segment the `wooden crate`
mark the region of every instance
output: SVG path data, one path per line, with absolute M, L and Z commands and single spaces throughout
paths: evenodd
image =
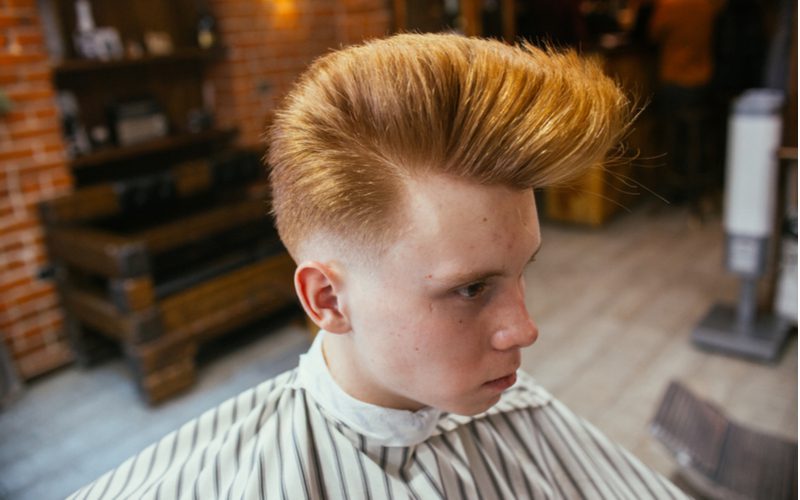
M 621 164 L 610 168 L 603 168 L 599 167 L 591 169 L 568 186 L 547 188 L 545 192 L 545 214 L 548 219 L 558 221 L 597 227 L 603 225 L 612 217 L 621 210 L 627 209 L 635 201 L 638 191 L 636 186 L 631 185 L 631 169 L 630 164 Z
M 68 331 L 79 360 L 87 367 L 109 351 L 109 340 L 125 353 L 144 400 L 155 404 L 192 385 L 195 377 L 194 358 L 200 343 L 231 331 L 296 302 L 293 284 L 294 263 L 282 246 L 267 214 L 269 205 L 260 192 L 237 186 L 254 173 L 252 163 L 243 174 L 229 157 L 220 162 L 198 161 L 181 164 L 151 177 L 130 182 L 90 186 L 42 205 L 41 212 L 47 227 L 47 241 L 67 319 Z
M 595 227 L 603 225 L 617 214 L 630 208 L 642 198 L 653 195 L 657 198 L 661 197 L 664 173 L 663 162 L 663 152 L 659 150 L 656 139 L 656 117 L 649 104 L 656 82 L 656 68 L 650 55 L 629 45 L 597 50 L 590 55 L 599 59 L 608 75 L 618 82 L 634 104 L 637 114 L 623 140 L 624 154 L 604 167 L 599 166 L 592 168 L 568 186 L 545 189 L 544 215 L 551 220 Z

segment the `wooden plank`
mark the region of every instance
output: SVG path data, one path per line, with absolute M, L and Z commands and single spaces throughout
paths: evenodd
M 478 0 L 460 0 L 460 6 L 464 23 L 464 34 L 467 36 L 481 36 L 483 31 L 482 22 L 482 2 Z
M 145 247 L 142 242 L 134 238 L 127 238 L 103 231 L 86 227 L 65 227 L 51 227 L 47 234 L 50 254 L 53 259 L 61 263 L 75 266 L 81 269 L 109 277 L 139 276 L 147 273 L 150 266 Z
M 97 332 L 88 330 L 85 325 L 81 324 L 72 312 L 66 307 L 65 314 L 65 330 L 78 365 L 84 368 L 92 367 L 109 359 L 119 354 L 118 342 L 112 338 L 108 337 Z
M 152 280 L 150 276 L 142 276 L 133 278 L 113 279 L 109 281 L 109 295 L 112 301 L 119 311 L 126 312 L 140 311 L 152 307 L 155 302 L 155 292 Z
M 501 0 L 501 7 L 503 31 L 503 37 L 506 42 L 514 42 L 516 37 L 516 21 L 515 0 Z
M 43 202 L 40 206 L 40 212 L 45 223 L 50 224 L 108 217 L 117 214 L 120 208 L 116 194 L 110 184 L 93 186 L 78 190 L 68 195 Z
M 129 344 L 125 346 L 125 352 L 137 374 L 145 374 L 153 373 L 174 364 L 178 361 L 184 359 L 194 359 L 197 352 L 197 342 L 177 333 L 172 335 L 164 335 L 149 342 L 138 344 Z
M 402 32 L 408 30 L 407 21 L 407 0 L 394 0 L 393 4 L 394 24 L 394 28 L 395 32 Z
M 78 222 L 111 217 L 122 213 L 125 208 L 121 197 L 127 182 L 115 183 L 107 183 L 86 187 L 64 196 L 43 202 L 40 207 L 43 220 L 49 225 Z M 213 184 L 212 166 L 208 160 L 195 160 L 178 164 L 159 176 L 160 182 L 171 182 L 175 187 L 175 195 L 180 198 L 185 198 L 210 190 Z M 133 179 L 131 183 L 140 182 L 142 179 Z
M 108 277 L 129 277 L 140 276 L 149 272 L 150 266 L 148 254 L 163 252 L 176 247 L 208 238 L 219 232 L 232 227 L 265 218 L 267 209 L 264 201 L 251 199 L 235 203 L 160 225 L 130 236 L 123 237 L 111 232 L 84 227 L 62 227 L 52 228 L 48 233 L 51 255 L 56 260 Z
M 149 252 L 158 253 L 186 244 L 204 239 L 224 230 L 242 224 L 267 217 L 267 207 L 264 200 L 256 199 L 248 199 L 164 224 L 142 231 L 134 235 L 133 239 L 140 240 L 144 242 Z
M 596 227 L 603 225 L 614 215 L 628 205 L 634 193 L 624 184 L 631 167 L 618 165 L 608 169 L 598 166 L 589 170 L 569 185 L 564 187 L 552 187 L 546 189 L 546 216 L 552 220 L 586 225 Z
M 93 294 L 72 288 L 65 290 L 64 298 L 66 305 L 78 320 L 118 340 L 124 340 L 129 332 L 124 317 L 119 313 L 114 305 Z
M 218 331 L 220 327 L 231 323 L 237 314 L 246 314 L 252 310 L 257 317 L 259 311 L 276 306 L 287 304 L 294 300 L 293 274 L 295 266 L 288 254 L 282 253 L 214 279 L 181 293 L 165 298 L 160 302 L 159 307 L 165 331 L 188 330 L 187 335 L 210 335 Z
M 138 386 L 145 400 L 152 405 L 158 404 L 189 388 L 196 381 L 196 372 L 194 360 L 187 358 L 153 373 L 148 374 L 138 379 Z
M 181 197 L 186 197 L 207 191 L 212 187 L 212 169 L 209 161 L 205 159 L 201 159 L 182 163 L 172 168 L 171 173 L 174 179 L 177 193 Z
M 103 150 L 75 159 L 69 165 L 74 169 L 83 169 L 93 167 L 101 167 L 107 164 L 154 154 L 185 149 L 211 142 L 223 142 L 232 139 L 237 133 L 237 129 L 226 129 L 224 130 L 214 130 L 195 133 L 188 133 L 161 138 L 134 145 Z
M 156 308 L 129 314 L 121 313 L 114 304 L 102 297 L 76 288 L 65 287 L 64 300 L 71 313 L 77 320 L 98 330 L 122 342 L 144 342 L 158 337 L 161 333 L 161 327 Z

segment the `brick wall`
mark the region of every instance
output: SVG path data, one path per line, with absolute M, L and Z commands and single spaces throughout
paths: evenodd
M 46 263 L 43 234 L 36 210 L 39 201 L 70 191 L 73 187 L 61 138 L 49 64 L 35 0 L 0 0 L 0 87 L 13 102 L 12 112 L 0 116 L 0 336 L 14 357 L 19 373 L 27 379 L 68 363 L 73 359 L 63 331 L 63 318 L 53 283 L 37 279 L 38 270 Z M 225 60 L 216 65 L 210 78 L 215 87 L 217 114 L 220 125 L 240 127 L 242 145 L 260 146 L 266 118 L 308 62 L 334 48 L 387 34 L 390 24 L 390 5 L 388 0 L 209 0 L 217 21 L 222 42 L 229 50 Z
M 40 200 L 52 197 L 71 189 L 72 183 L 66 162 L 49 66 L 35 0 L 6 0 L 0 3 L 0 87 L 12 101 L 11 113 L 0 115 L 0 336 L 17 362 L 18 371 L 26 379 L 71 361 L 71 354 L 63 333 L 63 320 L 53 283 L 37 279 L 38 270 L 46 263 L 42 229 L 37 218 L 36 205 Z
M 227 59 L 215 68 L 211 77 L 216 89 L 217 118 L 222 125 L 240 127 L 242 144 L 254 146 L 260 144 L 266 118 L 300 73 L 312 60 L 333 48 L 388 34 L 390 26 L 390 5 L 388 0 L 211 0 L 210 5 L 217 19 L 222 42 L 228 49 Z

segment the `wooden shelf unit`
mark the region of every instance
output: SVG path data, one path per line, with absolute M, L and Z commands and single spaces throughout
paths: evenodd
M 115 27 L 124 43 L 142 41 L 148 31 L 168 33 L 176 49 L 168 55 L 104 61 L 79 59 L 71 47 L 76 24 L 73 0 L 46 0 L 60 19 L 64 60 L 53 64 L 53 79 L 59 91 L 71 91 L 79 109 L 80 122 L 87 131 L 100 125 L 114 131 L 113 110 L 118 103 L 147 99 L 155 102 L 167 118 L 169 135 L 128 146 L 106 145 L 69 162 L 77 184 L 73 193 L 40 204 L 47 242 L 65 314 L 67 329 L 79 362 L 88 367 L 104 358 L 109 351 L 122 351 L 130 365 L 138 389 L 148 403 L 158 403 L 191 386 L 195 378 L 195 354 L 200 344 L 288 306 L 296 306 L 293 283 L 294 264 L 282 246 L 268 214 L 268 201 L 256 185 L 266 183 L 261 151 L 246 151 L 235 147 L 236 128 L 213 128 L 196 131 L 198 111 L 203 110 L 207 68 L 225 56 L 224 48 L 201 49 L 197 45 L 196 25 L 204 0 L 143 0 L 135 2 L 91 2 L 97 27 Z

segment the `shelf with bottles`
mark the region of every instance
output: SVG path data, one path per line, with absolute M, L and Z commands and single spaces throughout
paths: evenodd
M 188 61 L 202 61 L 213 59 L 222 54 L 216 30 L 216 23 L 205 0 L 140 0 L 128 3 L 106 2 L 95 0 L 39 0 L 39 8 L 47 46 L 56 74 L 152 64 Z
M 138 57 L 125 57 L 120 59 L 106 60 L 80 59 L 72 59 L 64 60 L 53 65 L 53 72 L 57 79 L 66 75 L 104 71 L 122 68 L 133 68 L 144 66 L 189 62 L 204 63 L 223 58 L 225 51 L 223 47 L 215 47 L 207 49 L 193 47 L 176 49 L 169 54 L 159 55 L 145 55 Z
M 71 169 L 83 169 L 135 158 L 146 155 L 178 150 L 212 142 L 228 142 L 238 133 L 234 127 L 230 129 L 213 129 L 200 132 L 187 132 L 150 140 L 142 143 L 128 146 L 112 147 L 77 157 L 70 162 Z

